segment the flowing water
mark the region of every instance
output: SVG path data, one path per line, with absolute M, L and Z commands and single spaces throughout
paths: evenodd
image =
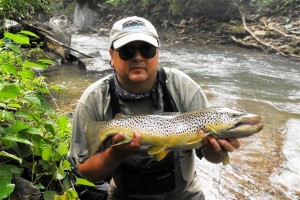
M 197 161 L 197 170 L 201 175 L 203 182 L 203 188 L 207 199 L 259 199 L 263 200 L 280 199 L 300 199 L 300 62 L 288 60 L 279 56 L 235 47 L 221 46 L 195 46 L 183 44 L 163 44 L 160 53 L 160 66 L 169 67 L 180 69 L 192 77 L 204 90 L 212 105 L 236 108 L 261 115 L 264 122 L 264 129 L 259 133 L 247 138 L 240 139 L 241 145 L 240 149 L 230 154 L 231 162 L 228 166 L 212 164 L 203 159 Z M 72 47 L 86 53 L 99 53 L 98 64 L 90 66 L 86 69 L 81 69 L 75 64 L 61 65 L 59 69 L 46 72 L 45 74 L 50 82 L 55 83 L 64 87 L 62 91 L 54 94 L 60 109 L 70 111 L 84 90 L 88 85 L 111 72 L 109 64 L 108 43 L 108 38 L 95 36 L 74 35 L 72 39 Z

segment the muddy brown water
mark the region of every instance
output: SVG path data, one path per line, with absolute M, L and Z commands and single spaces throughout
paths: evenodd
M 197 170 L 202 177 L 204 193 L 208 199 L 251 199 L 271 200 L 276 199 L 281 200 L 300 199 L 300 62 L 289 60 L 274 54 L 268 54 L 236 47 L 220 46 L 204 46 L 199 47 L 185 44 L 163 44 L 160 53 L 160 66 L 178 68 L 190 75 L 204 90 L 212 105 L 230 107 L 261 115 L 264 123 L 264 129 L 259 133 L 253 136 L 241 139 L 241 146 L 239 150 L 230 154 L 231 161 L 229 165 L 225 166 L 209 163 L 203 159 L 197 161 Z M 110 73 L 108 47 L 108 38 L 90 35 L 73 35 L 72 40 L 72 47 L 86 53 L 97 53 L 102 63 L 101 67 L 92 65 L 85 69 L 78 68 L 77 64 L 64 64 L 57 69 L 43 73 L 48 77 L 48 81 L 63 86 L 62 92 L 53 93 L 58 107 L 63 111 L 70 111 L 86 87 L 93 82 Z

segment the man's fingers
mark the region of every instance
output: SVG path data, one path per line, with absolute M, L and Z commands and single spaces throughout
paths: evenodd
M 230 152 L 232 152 L 236 150 L 238 148 L 239 148 L 240 145 L 238 140 L 234 139 L 227 139 L 229 140 L 222 139 L 218 139 L 219 144 L 226 150 Z
M 132 147 L 140 147 L 141 142 L 141 138 L 142 139 L 140 134 L 136 131 L 134 131 L 133 134 L 134 138 L 133 136 L 133 141 L 131 143 Z
M 236 149 L 238 149 L 240 146 L 240 142 L 236 139 L 232 138 L 228 138 L 230 139 L 227 139 L 230 144 Z
M 204 145 L 208 144 L 208 142 L 207 138 L 203 138 L 201 141 L 202 144 Z M 205 136 L 205 132 L 202 130 L 201 129 L 198 133 L 199 135 L 204 136 Z
M 116 134 L 112 139 L 112 143 L 115 144 L 119 142 L 124 139 L 124 137 L 123 133 L 120 132 Z
M 220 152 L 222 149 L 220 145 L 216 139 L 210 136 L 208 136 L 207 139 L 208 141 L 214 149 L 218 152 Z

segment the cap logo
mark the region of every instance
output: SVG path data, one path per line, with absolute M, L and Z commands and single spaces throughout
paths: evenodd
M 137 20 L 131 20 L 123 24 L 123 30 L 122 28 L 123 33 L 125 31 L 130 31 L 139 29 L 142 30 L 146 30 L 146 31 L 148 30 L 144 22 Z

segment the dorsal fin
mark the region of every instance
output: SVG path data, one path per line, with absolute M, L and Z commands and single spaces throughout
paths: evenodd
M 127 116 L 121 113 L 117 113 L 114 118 L 115 119 L 125 118 Z

